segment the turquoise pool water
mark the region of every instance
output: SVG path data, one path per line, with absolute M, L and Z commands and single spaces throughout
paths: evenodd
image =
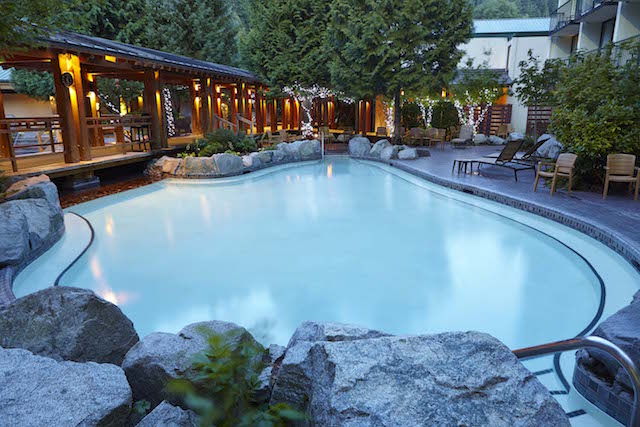
M 625 305 L 638 285 L 636 272 L 616 254 L 590 238 L 556 223 L 469 195 L 455 192 L 380 165 L 338 157 L 217 181 L 165 181 L 69 208 L 87 218 L 94 226 L 97 238 L 88 253 L 62 278 L 61 285 L 87 287 L 120 306 L 142 336 L 155 331 L 176 332 L 189 323 L 210 319 L 233 321 L 252 330 L 265 343 L 286 344 L 294 329 L 304 320 L 349 322 L 402 335 L 454 330 L 480 330 L 496 336 L 513 349 L 574 336 L 589 324 L 597 311 L 601 296 L 599 274 L 606 283 L 615 283 L 616 289 L 608 293 L 606 313 Z M 51 284 L 56 272 L 61 271 L 87 235 L 78 220 L 69 221 L 66 239 L 19 275 L 13 287 L 18 297 Z

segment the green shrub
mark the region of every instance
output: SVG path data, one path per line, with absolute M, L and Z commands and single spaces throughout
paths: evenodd
M 604 178 L 604 168 L 608 154 L 617 153 L 630 153 L 640 157 L 640 85 L 640 62 L 631 60 L 623 67 L 616 67 L 616 59 L 610 50 L 599 54 L 578 55 L 572 59 L 571 64 L 565 68 L 558 84 L 556 96 L 558 103 L 552 114 L 550 129 L 564 146 L 564 150 L 578 155 L 576 166 L 576 185 L 581 188 L 601 188 Z
M 249 137 L 245 137 L 238 140 L 233 144 L 234 150 L 243 153 L 248 153 L 252 152 L 257 151 L 257 144 L 255 140 Z
M 419 104 L 406 102 L 402 105 L 401 109 L 402 123 L 405 128 L 408 129 L 419 127 L 424 127 L 424 121 L 422 117 L 422 113 Z
M 459 120 L 457 111 L 453 103 L 445 100 L 442 100 L 435 103 L 433 107 L 432 119 L 431 126 L 438 129 L 447 129 L 452 126 L 456 126 L 459 125 Z
M 260 386 L 258 378 L 265 366 L 262 360 L 264 351 L 260 345 L 244 341 L 234 346 L 229 343 L 239 342 L 238 331 L 231 331 L 225 334 L 208 336 L 208 349 L 195 357 L 192 366 L 193 370 L 197 373 L 193 382 L 185 379 L 172 380 L 168 385 L 168 390 L 183 397 L 187 405 L 202 417 L 199 425 L 221 427 L 250 426 L 283 427 L 304 419 L 304 415 L 285 404 L 270 406 L 266 404 L 259 404 L 253 399 Z
M 2 201 L 6 196 L 5 192 L 9 185 L 9 176 L 5 175 L 4 171 L 0 171 L 0 201 Z
M 223 153 L 226 149 L 227 148 L 220 143 L 218 142 L 212 142 L 199 151 L 199 156 L 202 157 L 210 157 L 214 155 L 214 154 Z

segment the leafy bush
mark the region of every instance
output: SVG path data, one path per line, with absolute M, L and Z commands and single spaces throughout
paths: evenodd
M 617 153 L 630 153 L 640 157 L 640 85 L 640 62 L 631 60 L 623 67 L 616 67 L 616 59 L 610 50 L 601 53 L 585 55 L 578 54 L 564 71 L 557 86 L 556 98 L 558 102 L 557 107 L 553 110 L 550 127 L 559 141 L 564 145 L 565 150 L 579 155 L 576 167 L 576 184 L 583 188 L 601 188 L 604 178 L 604 168 L 608 154 Z M 640 43 L 633 48 L 640 49 Z
M 439 129 L 446 129 L 452 126 L 456 126 L 460 124 L 458 114 L 453 102 L 442 100 L 435 103 L 433 107 L 432 117 L 432 121 L 431 123 L 432 127 Z
M 5 175 L 4 171 L 0 171 L 0 201 L 5 198 L 6 195 L 5 192 L 9 185 L 9 176 Z
M 202 149 L 199 152 L 199 156 L 202 157 L 210 157 L 214 155 L 215 154 L 222 153 L 227 149 L 221 143 L 217 142 L 214 142 L 207 145 Z
M 229 331 L 228 333 L 217 335 L 213 334 L 208 339 L 209 348 L 195 357 L 192 366 L 197 375 L 193 382 L 185 379 L 172 380 L 168 385 L 168 390 L 183 397 L 187 405 L 201 416 L 200 426 L 210 426 L 214 425 L 218 427 L 247 426 L 284 427 L 296 421 L 304 419 L 304 415 L 285 404 L 269 405 L 256 403 L 253 398 L 260 387 L 258 376 L 265 367 L 262 361 L 263 348 L 258 344 L 238 340 L 237 331 Z M 229 343 L 241 341 L 234 347 Z
M 202 157 L 209 157 L 215 154 L 230 152 L 234 154 L 243 153 L 247 153 L 257 151 L 257 145 L 254 139 L 243 135 L 237 135 L 230 130 L 224 129 L 216 129 L 215 131 L 207 134 L 206 136 L 187 146 L 185 152 L 182 156 L 195 155 Z

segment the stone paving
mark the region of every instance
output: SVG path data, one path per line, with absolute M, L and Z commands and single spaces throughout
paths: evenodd
M 501 147 L 491 146 L 470 147 L 466 149 L 452 149 L 448 143 L 443 152 L 436 148 L 431 150 L 431 156 L 414 160 L 393 160 L 393 165 L 435 182 L 502 202 L 540 214 L 578 229 L 596 238 L 619 252 L 640 269 L 640 201 L 633 201 L 633 195 L 627 191 L 627 186 L 620 185 L 613 188 L 606 200 L 602 200 L 602 193 L 575 191 L 569 196 L 566 190 L 565 181 L 560 181 L 560 190 L 550 197 L 549 189 L 541 179 L 536 193 L 532 192 L 535 178 L 535 170 L 518 171 L 518 182 L 515 182 L 512 170 L 499 167 L 484 165 L 478 173 L 475 166 L 473 174 L 451 172 L 454 159 L 465 159 L 478 157 L 499 151 Z

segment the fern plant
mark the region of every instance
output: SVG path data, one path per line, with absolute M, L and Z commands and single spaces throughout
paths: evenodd
M 167 387 L 169 391 L 182 397 L 187 406 L 200 415 L 200 427 L 208 427 L 214 425 L 218 427 L 256 426 L 265 427 L 285 427 L 293 423 L 304 419 L 304 415 L 285 404 L 270 405 L 257 402 L 253 397 L 257 395 L 260 384 L 258 377 L 265 365 L 262 360 L 264 350 L 259 344 L 240 339 L 238 331 L 231 331 L 224 334 L 208 336 L 208 348 L 193 359 L 192 369 L 195 373 L 191 380 L 182 378 L 170 381 Z

